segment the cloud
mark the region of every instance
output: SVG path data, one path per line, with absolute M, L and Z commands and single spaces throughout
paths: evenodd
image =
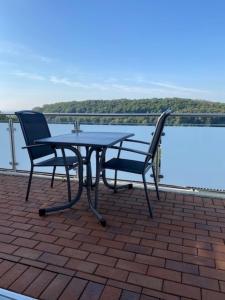
M 49 81 L 55 84 L 65 85 L 72 88 L 74 87 L 82 89 L 90 90 L 109 91 L 107 92 L 113 91 L 117 92 L 119 91 L 125 93 L 130 93 L 128 94 L 134 93 L 135 95 L 146 96 L 151 95 L 160 96 L 164 95 L 165 96 L 186 96 L 194 94 L 208 93 L 208 91 L 194 88 L 184 87 L 178 85 L 167 83 L 154 81 L 144 80 L 143 78 L 139 77 L 137 81 L 130 82 L 129 84 L 118 83 L 123 81 L 115 78 L 105 79 L 99 83 L 93 82 L 85 83 L 78 81 L 74 81 L 64 77 L 51 76 Z
M 20 77 L 31 80 L 35 80 L 42 81 L 46 79 L 45 77 L 37 74 L 31 73 L 20 71 L 14 71 L 12 74 L 12 75 Z
M 37 53 L 32 49 L 24 45 L 7 41 L 0 41 L 0 53 L 2 54 L 6 54 L 10 56 L 17 56 L 25 58 L 25 59 L 34 60 L 45 63 L 50 63 L 54 60 L 52 58 L 42 55 L 41 55 Z
M 123 91 L 123 92 L 134 93 L 142 93 L 140 94 L 152 93 L 154 91 L 160 90 L 158 89 L 147 87 L 135 85 L 116 84 L 112 84 L 107 87 L 111 88 Z
M 64 86 L 68 89 L 63 88 L 64 93 L 77 94 L 81 94 L 85 97 L 90 97 L 90 95 L 97 97 L 104 97 L 108 98 L 117 97 L 140 98 L 147 97 L 176 97 L 205 98 L 210 95 L 210 91 L 207 91 L 199 89 L 180 86 L 178 85 L 165 82 L 154 81 L 146 80 L 140 77 L 136 82 L 134 79 L 129 81 L 128 79 L 123 80 L 118 78 L 109 78 L 109 80 L 105 78 L 96 82 L 91 81 L 90 79 L 76 80 L 66 77 L 62 77 L 54 75 L 48 76 L 45 77 L 39 74 L 28 72 L 23 71 L 19 70 L 12 73 L 15 76 L 23 78 L 29 80 L 44 81 L 55 85 Z
M 41 62 L 49 64 L 50 63 L 54 60 L 53 59 L 42 55 L 34 54 L 34 53 L 30 55 L 30 57 L 40 61 Z
M 60 78 L 55 76 L 51 76 L 49 80 L 51 80 L 49 81 L 55 84 L 60 84 L 65 85 L 70 87 L 85 88 L 85 89 L 90 87 L 89 86 L 85 84 L 83 84 L 80 82 L 76 81 L 72 81 L 68 79 L 63 77 L 64 78 Z
M 123 91 L 130 90 L 131 88 L 131 87 L 127 85 L 121 85 L 113 83 L 99 83 L 93 82 L 86 84 L 82 83 L 78 81 L 73 81 L 69 79 L 64 77 L 60 78 L 56 76 L 51 76 L 49 81 L 55 84 L 60 84 L 65 85 L 69 87 L 73 87 L 85 89 L 90 89 L 105 90 L 103 91 L 114 89 L 125 90 Z
M 65 85 L 69 87 L 74 87 L 84 89 L 89 89 L 106 90 L 108 89 L 108 85 L 97 83 L 89 83 L 85 84 L 79 81 L 74 81 L 64 77 L 60 78 L 56 76 L 51 76 L 49 80 L 51 80 L 49 81 L 55 84 L 58 84 Z
M 2 60 L 0 60 L 0 66 L 5 66 L 3 67 L 7 66 L 5 67 L 10 67 L 14 66 L 14 68 L 16 64 L 10 61 Z
M 89 85 L 89 89 L 95 89 L 103 91 L 105 91 L 109 89 L 109 85 L 107 85 L 103 83 L 104 84 L 100 83 L 92 83 Z
M 207 93 L 208 91 L 206 90 L 189 87 L 186 87 L 171 83 L 167 82 L 163 82 L 148 80 L 143 77 L 144 76 L 139 75 L 137 77 L 136 75 L 135 81 L 141 84 L 147 85 L 158 86 L 164 89 L 171 90 L 179 92 L 192 92 L 203 93 Z
M 204 93 L 208 91 L 200 89 L 185 87 L 181 86 L 168 83 L 161 82 L 149 81 L 149 83 L 156 86 L 160 86 L 160 87 L 174 90 L 181 91 L 193 92 Z

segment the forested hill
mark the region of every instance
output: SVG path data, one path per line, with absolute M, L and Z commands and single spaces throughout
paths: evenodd
M 169 108 L 175 113 L 225 113 L 225 105 L 224 103 L 196 100 L 177 98 L 166 98 L 162 99 L 154 98 L 152 99 L 148 99 L 130 100 L 126 99 L 110 100 L 90 100 L 82 101 L 60 102 L 53 104 L 47 104 L 42 107 L 36 107 L 33 109 L 42 112 L 67 113 L 159 113 Z M 148 124 L 154 122 L 154 119 L 143 117 L 125 117 L 121 118 L 117 117 L 116 118 L 108 117 L 80 117 L 80 122 L 109 123 L 139 123 Z M 201 124 L 203 125 L 208 124 L 225 124 L 225 118 L 214 118 L 178 117 L 176 119 L 171 117 L 170 124 Z M 58 117 L 53 119 L 56 121 L 68 121 L 72 118 L 66 117 Z

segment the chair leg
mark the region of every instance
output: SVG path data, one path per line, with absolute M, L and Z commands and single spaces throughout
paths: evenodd
M 158 183 L 157 183 L 155 171 L 153 166 L 152 165 L 152 169 L 154 181 L 155 186 L 156 190 L 157 198 L 159 201 L 160 199 L 158 187 Z
M 117 175 L 118 171 L 116 169 L 115 171 L 114 184 L 114 193 L 118 192 L 117 191 L 117 188 L 116 190 L 117 186 Z
M 28 201 L 30 191 L 31 181 L 32 181 L 33 169 L 34 168 L 32 164 L 31 168 L 29 178 L 27 189 L 27 191 L 25 201 Z
M 54 165 L 53 170 L 51 182 L 51 188 L 53 188 L 54 178 L 56 169 L 56 165 L 55 167 Z
M 91 186 L 91 190 L 93 190 L 95 186 L 95 181 L 93 184 L 92 172 L 91 165 L 90 167 L 90 178 Z
M 68 201 L 71 202 L 71 190 L 70 183 L 69 170 L 67 166 L 65 166 L 66 175 L 67 181 L 68 196 Z
M 114 184 L 112 184 L 108 182 L 106 176 L 106 172 L 104 168 L 102 171 L 102 179 L 105 186 L 109 188 L 114 190 L 115 188 L 115 181 Z M 116 186 L 116 191 L 121 190 L 119 189 L 124 189 L 126 188 L 131 189 L 133 188 L 133 184 L 126 184 L 122 185 Z
M 145 193 L 148 206 L 150 217 L 153 217 L 153 215 L 151 207 L 149 198 L 148 194 L 146 181 L 145 176 L 146 175 L 142 174 L 143 181 Z

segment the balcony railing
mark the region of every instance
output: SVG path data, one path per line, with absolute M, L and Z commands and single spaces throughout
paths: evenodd
M 202 118 L 207 118 L 211 117 L 215 120 L 218 118 L 225 118 L 225 114 L 219 113 L 183 113 L 181 114 L 172 114 L 169 118 L 179 117 L 188 121 L 183 124 L 178 126 L 166 126 L 165 131 L 165 135 L 162 139 L 162 144 L 159 149 L 156 162 L 156 169 L 159 181 L 162 186 L 177 186 L 188 189 L 206 190 L 223 192 L 225 188 L 225 158 L 223 161 L 223 155 L 225 147 L 224 130 L 225 123 L 203 126 L 203 124 L 192 124 L 188 122 L 189 117 Z M 136 138 L 148 141 L 151 137 L 154 127 L 146 124 L 117 124 L 111 125 L 87 123 L 79 123 L 79 118 L 86 117 L 122 118 L 132 117 L 139 118 L 156 118 L 160 114 L 150 113 L 112 113 L 108 114 L 102 113 L 45 113 L 46 117 L 70 117 L 71 122 L 65 123 L 50 123 L 50 129 L 53 135 L 69 132 L 75 132 L 80 130 L 87 131 L 125 131 L 135 133 Z M 7 121 L 0 122 L 0 143 L 1 147 L 0 168 L 16 172 L 29 170 L 29 161 L 26 151 L 20 148 L 24 145 L 24 141 L 20 127 L 14 114 L 7 114 L 1 113 L 0 116 L 7 117 Z M 122 174 L 120 179 L 127 180 L 139 180 L 139 177 L 127 177 L 127 174 Z M 49 171 L 43 168 L 43 172 Z M 109 178 L 113 174 L 109 174 Z

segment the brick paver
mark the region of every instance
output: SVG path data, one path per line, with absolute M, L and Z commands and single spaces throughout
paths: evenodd
M 99 209 L 108 221 L 105 228 L 101 227 L 88 209 L 85 190 L 81 199 L 74 208 L 63 212 L 51 214 L 45 217 L 39 217 L 38 208 L 65 202 L 66 192 L 66 182 L 56 179 L 54 188 L 50 189 L 50 180 L 46 178 L 34 178 L 31 189 L 30 197 L 28 202 L 24 201 L 28 178 L 23 176 L 0 175 L 0 286 L 41 300 L 47 299 L 116 300 L 130 300 L 169 299 L 173 300 L 184 299 L 198 299 L 208 300 L 225 299 L 225 200 L 172 193 L 161 193 L 161 201 L 157 201 L 154 192 L 150 192 L 150 196 L 154 210 L 154 219 L 149 218 L 143 190 L 137 189 L 121 191 L 115 194 L 101 184 L 99 194 Z M 76 190 L 76 181 L 71 187 Z

